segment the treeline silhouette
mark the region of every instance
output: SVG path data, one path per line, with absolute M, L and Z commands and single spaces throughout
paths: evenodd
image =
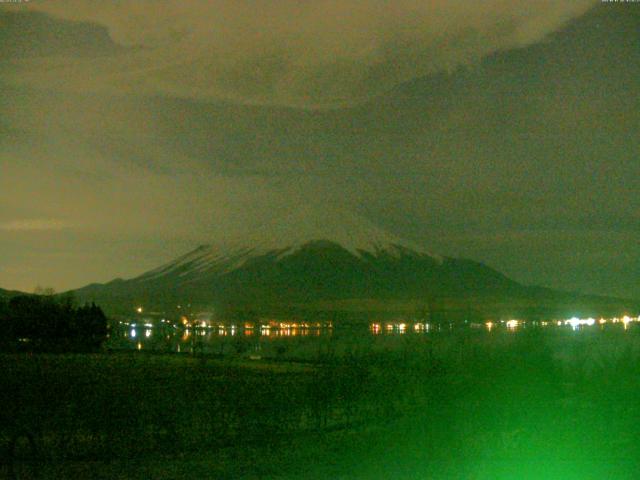
M 77 307 L 71 296 L 38 295 L 21 295 L 6 299 L 0 299 L 0 349 L 5 350 L 77 351 L 90 351 L 98 349 L 107 337 L 107 319 L 101 308 L 93 303 Z

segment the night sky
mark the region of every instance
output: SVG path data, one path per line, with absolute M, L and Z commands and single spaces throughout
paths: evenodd
M 297 210 L 348 210 L 432 252 L 481 260 L 521 282 L 584 292 L 640 298 L 640 3 L 604 3 L 588 0 L 490 0 L 479 2 L 449 0 L 320 0 L 306 3 L 298 0 L 136 1 L 35 1 L 0 5 L 0 288 L 32 291 L 37 284 L 61 290 L 138 274 L 231 231 L 244 232 Z

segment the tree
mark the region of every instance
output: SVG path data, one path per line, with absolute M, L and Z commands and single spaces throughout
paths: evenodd
M 94 304 L 76 308 L 72 297 L 68 296 L 57 297 L 50 295 L 21 295 L 12 298 L 0 308 L 0 318 L 2 322 L 2 334 L 5 340 L 17 342 L 22 339 L 33 348 L 56 349 L 98 348 L 107 336 L 107 319 L 102 310 Z

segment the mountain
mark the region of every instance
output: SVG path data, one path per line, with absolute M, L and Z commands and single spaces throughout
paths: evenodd
M 590 297 L 522 285 L 487 266 L 471 260 L 438 256 L 427 252 L 386 232 L 363 220 L 353 217 L 338 219 L 332 213 L 322 222 L 313 222 L 313 228 L 298 228 L 293 219 L 217 245 L 204 245 L 168 263 L 132 279 L 90 285 L 73 292 L 82 301 L 95 301 L 111 312 L 130 313 L 138 304 L 152 310 L 175 313 L 179 305 L 183 308 L 214 310 L 222 314 L 249 312 L 265 314 L 308 314 L 312 312 L 342 312 L 377 314 L 439 314 L 458 317 L 486 317 L 498 315 L 548 316 L 563 311 L 603 314 L 626 307 L 613 299 Z
M 7 290 L 0 288 L 0 300 L 5 300 L 15 296 L 22 295 L 28 295 L 24 293 L 17 291 L 13 291 Z

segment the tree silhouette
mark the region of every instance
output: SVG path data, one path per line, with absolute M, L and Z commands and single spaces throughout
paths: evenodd
M 0 337 L 3 341 L 3 347 L 19 344 L 23 348 L 52 350 L 63 350 L 94 349 L 99 347 L 107 336 L 107 319 L 102 310 L 94 304 L 76 307 L 71 296 L 57 297 L 53 295 L 21 295 L 12 298 L 7 302 L 0 303 Z

